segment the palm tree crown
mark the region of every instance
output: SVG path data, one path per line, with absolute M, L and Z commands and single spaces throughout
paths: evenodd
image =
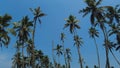
M 100 36 L 98 35 L 99 33 L 95 28 L 91 27 L 89 30 L 90 37 L 94 38 L 95 36 L 98 37 Z
M 14 25 L 13 29 L 17 30 L 15 31 L 18 32 L 19 41 L 27 41 L 30 35 L 29 32 L 31 32 L 31 28 L 29 27 L 33 26 L 32 21 L 29 21 L 29 20 L 28 16 L 27 16 L 23 17 L 23 19 L 18 23 L 14 23 Z
M 10 15 L 6 14 L 4 16 L 0 16 L 0 46 L 5 45 L 7 46 L 8 45 L 10 41 L 10 37 L 8 35 L 8 31 L 6 29 L 9 25 L 9 23 L 8 23 L 12 18 Z
M 76 17 L 72 15 L 70 15 L 68 19 L 65 19 L 67 23 L 65 24 L 64 28 L 68 27 L 69 25 L 70 29 L 69 29 L 71 33 L 73 33 L 77 27 L 77 29 L 80 29 L 80 25 L 79 27 L 78 22 L 80 21 L 76 20 Z

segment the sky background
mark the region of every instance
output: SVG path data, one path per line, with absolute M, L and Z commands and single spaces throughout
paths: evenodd
M 0 15 L 5 15 L 3 14 L 7 13 L 13 17 L 11 23 L 16 22 L 21 20 L 23 16 L 28 15 L 31 20 L 32 20 L 33 16 L 29 8 L 35 8 L 40 6 L 43 13 L 47 14 L 47 16 L 41 18 L 42 22 L 42 24 L 41 25 L 37 24 L 35 39 L 35 44 L 37 49 L 41 49 L 44 53 L 45 55 L 49 55 L 49 56 L 52 61 L 52 42 L 53 40 L 55 45 L 60 44 L 61 44 L 60 39 L 60 34 L 61 32 L 65 32 L 66 36 L 65 43 L 65 47 L 68 48 L 68 46 L 71 50 L 72 54 L 72 60 L 71 64 L 72 68 L 79 68 L 77 51 L 75 46 L 73 46 L 73 41 L 72 36 L 69 32 L 69 28 L 67 28 L 63 30 L 64 24 L 67 23 L 63 20 L 66 18 L 71 14 L 75 16 L 80 22 L 79 24 L 81 28 L 80 30 L 77 30 L 78 35 L 83 38 L 84 43 L 81 47 L 81 53 L 84 58 L 85 64 L 83 65 L 87 65 L 91 68 L 93 68 L 93 64 L 97 64 L 96 52 L 95 47 L 93 40 L 89 37 L 88 30 L 90 26 L 89 16 L 82 18 L 82 14 L 80 14 L 78 13 L 80 9 L 84 8 L 86 5 L 83 0 L 46 0 L 1 0 L 0 3 Z M 15 53 L 15 47 L 14 49 L 15 41 L 16 41 L 14 36 L 10 35 L 11 37 L 11 42 L 8 48 L 3 47 L 1 48 L 0 49 L 0 68 L 11 68 L 12 62 L 12 58 Z M 100 35 L 100 39 L 97 39 L 97 42 L 99 46 L 101 63 L 101 67 L 103 68 L 105 64 L 105 55 L 104 48 L 102 45 L 103 40 L 102 35 Z M 120 0 L 104 0 L 101 5 L 113 5 L 113 6 L 120 3 Z M 117 68 L 119 68 L 118 65 L 115 61 L 111 55 L 110 56 L 111 65 L 113 65 Z M 120 56 L 119 53 L 114 52 L 118 56 Z M 63 61 L 60 62 L 63 63 Z M 62 57 L 61 60 L 63 59 Z M 113 38 L 112 40 L 114 40 Z

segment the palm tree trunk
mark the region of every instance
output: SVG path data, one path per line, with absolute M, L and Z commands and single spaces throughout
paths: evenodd
M 110 68 L 109 58 L 108 55 L 109 57 L 108 52 L 108 48 L 106 46 L 106 68 Z
M 67 61 L 67 65 L 69 65 L 65 68 L 71 68 L 70 65 L 70 61 L 68 57 Z M 68 54 L 67 53 L 67 55 L 68 55 Z
M 68 68 L 70 68 L 70 61 L 68 59 Z
M 106 57 L 106 66 L 104 67 L 109 68 L 110 68 L 109 55 L 109 48 L 107 43 L 108 39 L 108 36 L 105 28 L 103 29 L 102 29 L 104 36 L 105 45 Z
M 60 56 L 58 56 L 58 68 L 60 68 Z
M 79 46 L 77 46 L 78 54 L 79 58 L 80 68 L 83 68 L 82 58 L 81 55 Z
M 96 49 L 98 61 L 98 68 L 100 68 L 100 60 L 99 53 L 98 46 L 96 42 L 96 40 L 97 39 L 93 38 L 94 40 L 95 46 L 96 44 Z
M 32 39 L 33 43 L 32 48 L 33 46 L 32 50 L 33 54 L 32 55 L 32 68 L 35 68 L 35 56 L 34 51 L 35 45 L 34 47 L 35 44 L 34 43 L 35 39 L 34 41 L 35 35 L 36 24 L 36 20 L 35 20 L 33 28 L 33 34 Z
M 69 68 L 67 66 L 66 55 L 64 45 L 64 41 L 62 41 L 63 50 L 64 54 L 65 66 L 67 68 Z
M 57 68 L 56 62 L 54 54 L 54 42 L 52 40 L 52 55 L 54 64 L 54 68 Z
M 110 48 L 110 51 L 117 63 L 120 65 L 120 63 Z

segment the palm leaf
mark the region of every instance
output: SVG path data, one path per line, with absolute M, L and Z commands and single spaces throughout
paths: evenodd
M 75 27 L 79 29 L 80 29 L 80 26 L 75 24 Z

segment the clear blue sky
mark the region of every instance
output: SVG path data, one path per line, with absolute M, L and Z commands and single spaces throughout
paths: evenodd
M 1 0 L 0 3 L 0 15 L 2 15 L 6 13 L 10 14 L 13 18 L 14 19 L 10 22 L 15 22 L 21 20 L 23 16 L 28 15 L 31 20 L 33 16 L 29 10 L 29 8 L 34 8 L 40 6 L 42 11 L 46 14 L 48 15 L 44 17 L 40 20 L 42 20 L 42 24 L 41 25 L 37 24 L 38 25 L 37 28 L 35 40 L 36 46 L 37 49 L 41 49 L 45 54 L 50 56 L 50 60 L 51 58 L 52 40 L 54 40 L 55 44 L 61 43 L 60 42 L 60 34 L 61 32 L 65 32 L 66 36 L 65 45 L 65 47 L 67 47 L 71 48 L 72 54 L 72 64 L 71 62 L 72 68 L 79 68 L 77 53 L 76 47 L 73 46 L 73 43 L 72 36 L 67 29 L 63 30 L 63 27 L 66 22 L 63 20 L 66 18 L 71 14 L 76 16 L 78 20 L 80 20 L 79 26 L 80 24 L 81 28 L 82 29 L 78 30 L 79 37 L 80 35 L 83 39 L 84 43 L 82 47 L 81 46 L 81 50 L 82 56 L 83 56 L 85 61 L 85 65 L 91 66 L 89 67 L 92 68 L 94 64 L 97 64 L 97 61 L 95 48 L 93 40 L 90 37 L 89 39 L 88 28 L 90 27 L 89 24 L 90 22 L 88 17 L 82 18 L 82 15 L 78 13 L 80 9 L 84 8 L 86 6 L 83 0 L 46 0 Z M 15 53 L 15 47 L 14 49 L 15 39 L 12 35 L 11 40 L 11 42 L 8 48 L 2 47 L 2 49 L 0 49 L 0 68 L 11 68 L 11 64 L 12 65 L 11 59 Z M 105 54 L 103 46 L 101 46 L 103 41 L 102 41 L 103 39 L 101 35 L 101 39 L 97 39 L 97 44 L 98 42 L 100 52 L 101 66 L 103 67 L 105 64 Z M 119 4 L 120 0 L 104 0 L 102 4 L 103 5 L 112 5 Z M 110 54 L 111 65 L 113 65 L 117 67 L 118 68 L 118 67 L 117 63 L 116 63 L 111 55 Z M 117 52 L 116 55 L 120 56 Z M 62 57 L 61 59 L 63 59 Z

